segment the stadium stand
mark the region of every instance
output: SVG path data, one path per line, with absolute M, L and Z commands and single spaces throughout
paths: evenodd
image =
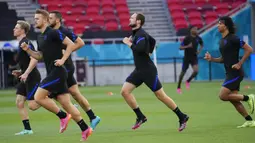
M 246 2 L 246 0 L 167 0 L 167 2 L 169 10 L 171 16 L 175 27 L 177 32 L 178 31 L 182 31 L 182 29 L 188 28 L 189 25 L 194 25 L 200 28 L 204 27 L 206 25 L 211 23 L 217 19 L 218 17 L 226 14 L 230 11 L 242 4 Z
M 91 31 L 95 32 L 100 31 L 110 31 L 108 32 L 117 31 L 130 31 L 130 28 L 128 27 L 129 11 L 126 1 L 116 0 L 106 0 L 102 1 L 96 0 L 65 0 L 64 2 L 61 0 L 39 0 L 39 2 L 43 8 L 45 8 L 50 11 L 54 10 L 58 10 L 62 12 L 64 19 L 64 24 L 73 29 L 75 33 L 80 34 L 84 32 Z

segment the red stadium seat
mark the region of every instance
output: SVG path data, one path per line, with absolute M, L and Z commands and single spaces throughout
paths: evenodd
M 76 0 L 73 2 L 73 6 L 76 7 L 80 7 L 84 8 L 88 5 L 87 4 L 86 0 L 85 1 L 83 0 Z
M 194 5 L 193 0 L 184 0 L 182 1 L 184 5 L 193 5 L 193 3 Z
M 121 25 L 121 29 L 125 31 L 130 31 L 131 29 L 129 26 L 129 22 L 122 22 Z
M 82 15 L 83 16 L 79 16 L 77 19 L 77 21 L 82 23 L 86 23 L 86 25 L 90 24 L 92 20 L 91 17 Z
M 174 24 L 177 30 L 179 30 L 183 28 L 187 28 L 188 26 L 187 21 L 185 20 L 178 20 L 180 21 L 176 21 Z
M 173 12 L 172 14 L 171 12 L 172 19 L 175 21 L 181 19 L 181 20 L 185 20 L 185 13 L 183 12 Z
M 89 6 L 86 11 L 86 14 L 91 16 L 92 15 L 98 15 L 99 13 L 99 8 L 93 7 L 90 8 Z
M 216 19 L 218 17 L 216 12 L 212 11 L 209 11 L 205 12 L 205 18 L 212 18 Z
M 127 5 L 126 0 L 115 0 L 115 3 L 116 7 L 123 6 L 127 7 Z
M 103 0 L 101 3 L 102 8 L 103 7 L 108 6 L 112 6 L 113 8 L 113 2 L 114 4 L 113 0 Z
M 201 18 L 201 13 L 197 11 L 191 11 L 193 12 L 189 12 L 188 15 L 189 18 Z
M 120 7 L 116 7 L 116 10 L 118 14 L 120 14 L 124 13 L 129 14 L 129 10 L 128 7 L 124 6 L 118 6 Z
M 195 0 L 195 4 L 199 6 L 203 6 L 203 5 L 207 4 L 207 0 Z
M 213 5 L 216 6 L 214 5 L 219 5 L 221 2 L 221 0 L 208 0 L 208 3 Z
M 105 20 L 104 16 L 98 15 L 97 16 L 91 17 L 92 23 L 95 24 L 100 25 L 104 25 Z
M 173 5 L 182 3 L 180 1 L 180 0 L 169 0 L 167 1 L 168 5 Z
M 125 13 L 121 14 L 120 13 L 119 18 L 121 22 L 124 21 L 129 21 L 130 16 L 127 14 L 123 14 Z
M 173 6 L 169 6 L 170 13 L 171 12 L 182 12 L 183 10 L 183 6 L 179 5 L 171 5 Z
M 88 8 L 90 8 L 94 7 L 99 8 L 100 7 L 100 3 L 99 0 L 89 0 L 87 4 L 88 6 Z
M 199 28 L 202 28 L 203 27 L 203 23 L 201 19 L 190 19 L 190 21 L 189 21 L 191 25 L 193 25 Z
M 105 27 L 106 31 L 117 31 L 118 29 L 118 24 L 115 22 L 109 22 L 105 24 Z
M 103 15 L 108 14 L 114 14 L 114 9 L 112 8 L 104 8 L 103 7 L 102 12 Z
M 71 15 L 74 15 L 78 17 L 79 16 L 83 15 L 84 11 L 85 13 L 84 9 L 78 8 L 74 8 L 70 10 Z
M 211 17 L 209 17 L 205 19 L 206 24 L 209 24 L 215 21 L 217 18 Z

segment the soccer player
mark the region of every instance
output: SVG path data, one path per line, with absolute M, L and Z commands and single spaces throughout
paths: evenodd
M 255 107 L 254 99 L 254 95 L 248 95 L 239 94 L 238 92 L 240 89 L 240 84 L 243 79 L 244 73 L 242 68 L 242 65 L 252 52 L 252 47 L 251 47 L 237 36 L 235 34 L 235 27 L 233 22 L 231 18 L 227 16 L 224 16 L 219 19 L 218 27 L 218 31 L 222 34 L 222 38 L 220 42 L 219 48 L 221 55 L 221 57 L 217 58 L 213 58 L 208 52 L 206 53 L 204 58 L 207 60 L 212 62 L 223 63 L 225 68 L 226 73 L 226 77 L 224 82 L 220 90 L 219 97 L 222 101 L 230 101 L 234 106 L 239 113 L 244 117 L 246 121 L 243 125 L 239 126 L 238 127 L 238 128 L 249 127 L 255 127 L 255 122 L 252 118 L 247 112 L 245 108 L 242 103 L 242 101 L 247 102 L 249 106 L 251 115 L 254 111 L 254 105 Z M 239 62 L 239 52 L 240 48 L 244 48 L 244 54 L 241 60 Z
M 16 97 L 16 105 L 18 109 L 25 129 L 20 132 L 15 134 L 16 135 L 26 135 L 33 134 L 29 121 L 28 111 L 25 107 L 25 102 L 27 99 L 29 109 L 33 110 L 33 111 L 39 108 L 40 106 L 35 102 L 34 97 L 35 92 L 40 82 L 41 78 L 40 74 L 37 68 L 36 69 L 37 60 L 29 56 L 26 52 L 22 50 L 20 46 L 24 42 L 28 44 L 30 49 L 34 51 L 34 47 L 31 42 L 26 36 L 30 29 L 30 24 L 25 21 L 23 21 L 19 20 L 13 30 L 15 36 L 19 42 L 19 46 L 17 59 L 18 65 L 19 63 L 20 70 L 16 70 L 12 71 L 12 73 L 15 77 L 20 78 L 20 82 L 17 86 Z
M 135 88 L 139 87 L 144 82 L 154 93 L 158 99 L 162 102 L 169 108 L 175 112 L 179 119 L 180 126 L 179 127 L 179 132 L 186 128 L 186 122 L 188 121 L 189 117 L 180 110 L 172 99 L 166 95 L 158 78 L 157 68 L 156 67 L 150 58 L 149 53 L 150 55 L 153 51 L 156 43 L 155 39 L 145 32 L 142 28 L 145 22 L 145 18 L 143 14 L 138 13 L 134 13 L 130 18 L 130 23 L 129 25 L 132 29 L 132 35 L 130 38 L 126 37 L 123 39 L 123 43 L 124 43 L 130 47 L 133 53 L 134 58 L 135 68 L 133 72 L 127 78 L 121 90 L 121 93 L 128 105 L 132 108 L 135 113 L 137 117 L 135 124 L 131 129 L 136 129 L 140 127 L 143 123 L 147 121 L 147 119 L 140 109 L 132 92 Z
M 194 26 L 190 26 L 190 35 L 186 36 L 183 41 L 180 47 L 180 50 L 184 50 L 185 54 L 184 55 L 183 61 L 182 70 L 179 76 L 179 79 L 177 89 L 177 93 L 180 94 L 182 93 L 181 87 L 181 83 L 184 76 L 190 64 L 192 66 L 193 72 L 186 82 L 186 89 L 189 89 L 191 80 L 197 76 L 198 72 L 198 61 L 197 56 L 201 51 L 203 47 L 203 41 L 201 37 L 199 37 L 197 29 L 198 28 Z M 200 46 L 199 50 L 197 50 L 198 46 L 199 44 Z
M 94 130 L 97 125 L 100 121 L 101 120 L 99 116 L 95 116 L 95 115 L 90 106 L 87 100 L 81 93 L 79 90 L 77 83 L 73 75 L 75 70 L 75 69 L 71 56 L 69 56 L 69 57 L 65 63 L 66 64 L 64 64 L 68 72 L 67 84 L 69 93 L 73 96 L 73 97 L 79 104 L 87 114 L 90 120 L 91 126 L 93 130 Z M 49 19 L 50 25 L 52 28 L 57 29 L 59 30 L 75 43 L 76 47 L 74 50 L 78 50 L 80 48 L 84 45 L 84 41 L 79 37 L 69 30 L 61 25 L 62 21 L 62 16 L 60 12 L 56 11 L 52 11 L 51 13 L 50 11 Z M 66 46 L 64 46 L 63 49 L 66 49 Z
M 51 112 L 56 114 L 60 119 L 60 133 L 63 133 L 66 129 L 70 118 L 73 118 L 82 130 L 82 141 L 85 141 L 90 134 L 92 133 L 92 129 L 86 124 L 82 118 L 78 109 L 71 103 L 69 94 L 68 93 L 68 89 L 66 81 L 67 79 L 67 74 L 66 70 L 64 66 L 62 66 L 70 55 L 75 46 L 71 40 L 58 30 L 55 30 L 49 27 L 48 26 L 49 14 L 46 10 L 37 9 L 35 15 L 35 27 L 39 29 L 41 33 L 38 38 L 37 43 L 38 41 L 38 50 L 39 51 L 35 52 L 29 49 L 27 43 L 22 43 L 21 48 L 34 58 L 38 60 L 43 59 L 45 63 L 47 74 L 46 78 L 41 82 L 35 94 L 35 98 L 36 102 Z M 62 106 L 69 114 L 66 113 L 60 109 L 52 99 L 48 98 L 49 93 L 53 93 L 54 95 L 58 95 L 57 100 Z M 67 46 L 66 50 L 63 56 L 62 52 L 62 46 L 63 44 Z

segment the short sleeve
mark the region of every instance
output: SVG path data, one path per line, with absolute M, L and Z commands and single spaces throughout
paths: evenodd
M 74 42 L 75 42 L 78 37 L 73 31 L 69 30 L 67 30 L 66 36 Z
M 190 42 L 190 41 L 188 36 L 186 36 L 181 44 L 181 46 L 185 46 L 189 44 Z
M 243 47 L 245 44 L 245 42 L 238 37 L 237 37 L 233 39 L 233 43 L 239 46 L 239 47 Z
M 203 45 L 203 41 L 201 37 L 198 37 L 198 43 L 201 45 Z
M 58 42 L 62 43 L 63 41 L 66 37 L 65 33 L 64 35 L 60 30 L 53 30 L 50 34 L 50 36 L 52 39 L 53 40 L 57 42 Z

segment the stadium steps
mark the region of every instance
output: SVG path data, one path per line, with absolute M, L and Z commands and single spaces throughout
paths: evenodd
M 35 11 L 38 7 L 29 0 L 0 0 L 0 2 L 3 1 L 8 3 L 9 10 L 10 9 L 16 10 L 17 16 L 20 17 L 24 17 L 26 21 L 27 21 L 32 24 L 34 23 L 34 13 Z
M 170 23 L 169 20 L 169 16 L 167 8 L 164 6 L 164 2 L 161 0 L 145 0 L 147 1 L 141 0 L 127 0 L 127 3 L 131 14 L 136 12 L 140 12 L 144 14 L 146 17 L 144 28 L 147 32 L 153 36 L 157 41 L 170 41 L 171 37 L 175 36 L 175 31 L 173 27 Z

